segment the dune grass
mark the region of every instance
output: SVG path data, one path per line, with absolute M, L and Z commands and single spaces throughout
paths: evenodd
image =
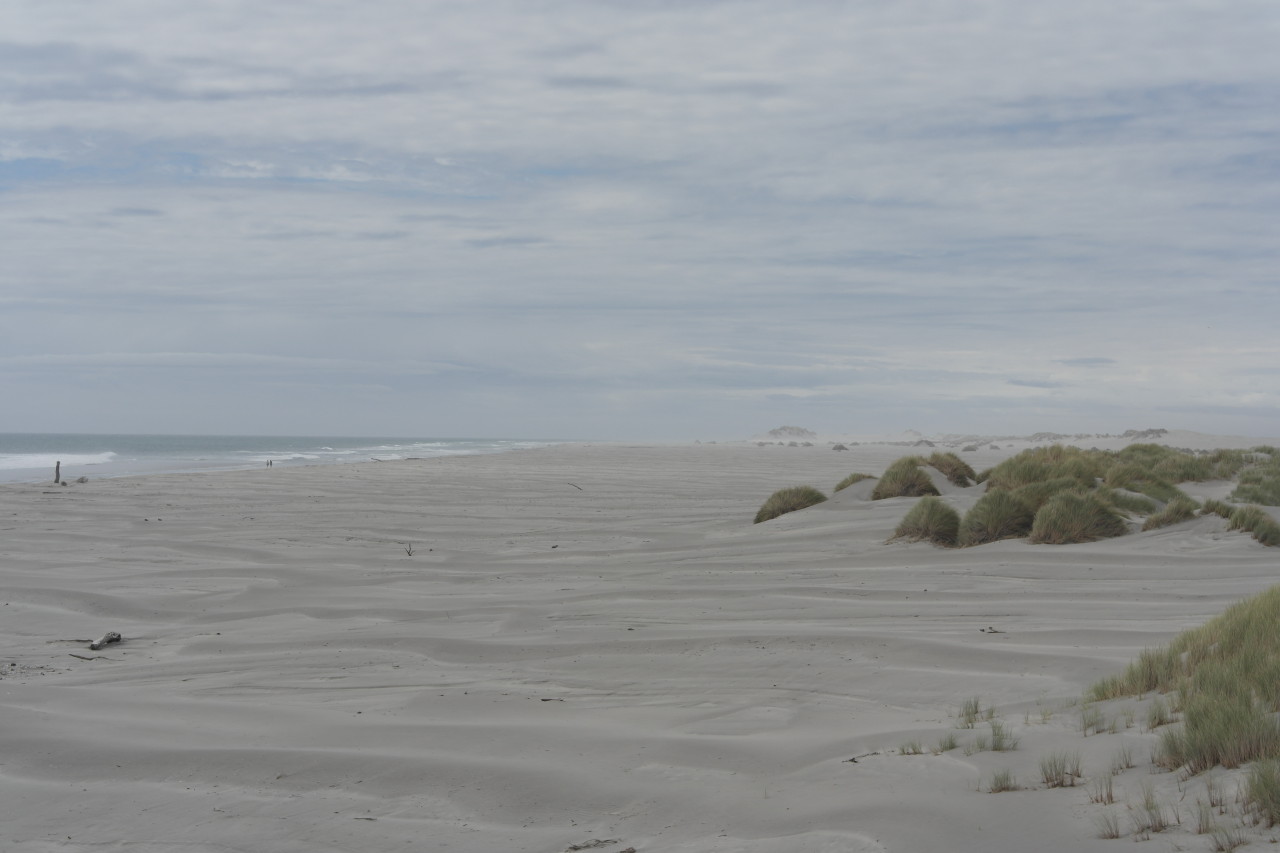
M 1016 750 L 1020 743 L 1020 738 L 1012 734 L 1012 730 L 1000 720 L 993 719 L 988 722 L 991 730 L 991 750 L 996 752 L 1011 751 Z
M 973 729 L 978 721 L 983 718 L 980 697 L 975 696 L 966 698 L 962 703 L 958 712 L 958 727 L 966 729 Z M 994 710 L 990 710 L 987 715 L 988 719 L 994 716 Z
M 916 503 L 898 526 L 891 540 L 903 539 L 911 541 L 927 540 L 939 546 L 954 547 L 957 543 L 960 520 L 959 514 L 951 507 L 935 496 L 924 496 Z
M 893 462 L 879 479 L 872 492 L 872 501 L 896 497 L 916 497 L 940 494 L 928 474 L 921 469 L 922 459 L 916 456 L 907 456 Z
M 1036 513 L 1030 533 L 1030 541 L 1034 543 L 1051 544 L 1068 544 L 1088 542 L 1122 535 L 1128 531 L 1128 525 L 1114 510 L 1093 493 L 1077 494 L 1070 492 L 1062 492 L 1051 498 Z
M 1090 490 L 1073 477 L 1058 477 L 1042 481 L 1030 483 L 1019 487 L 1012 492 L 1034 512 L 1039 510 L 1049 499 L 1060 493 L 1067 492 L 1074 492 L 1082 494 Z
M 1145 650 L 1121 675 L 1094 684 L 1089 693 L 1095 699 L 1175 691 L 1182 708 L 1182 725 L 1164 731 L 1155 754 L 1156 763 L 1171 769 L 1184 768 L 1195 774 L 1219 764 L 1229 768 L 1260 759 L 1280 759 L 1280 724 L 1276 715 L 1280 708 L 1280 585 L 1240 602 L 1200 627 L 1182 633 L 1165 647 Z
M 1271 827 L 1280 824 L 1280 760 L 1270 759 L 1255 763 L 1250 770 L 1244 794 L 1244 803 L 1257 821 Z
M 834 491 L 838 492 L 858 482 L 870 479 L 876 479 L 873 475 L 862 473 L 851 473 L 836 485 Z
M 1210 833 L 1212 845 L 1210 849 L 1216 853 L 1227 853 L 1247 844 L 1249 839 L 1243 831 L 1239 828 L 1216 825 L 1211 828 Z
M 1232 505 L 1222 501 L 1211 499 L 1205 501 L 1200 510 L 1202 515 L 1215 514 L 1220 516 L 1225 519 L 1229 519 L 1236 508 Z
M 925 462 L 938 470 L 953 484 L 962 487 L 969 487 L 978 476 L 971 466 L 955 454 L 951 452 L 934 452 Z
M 892 539 L 928 540 L 943 546 L 972 546 L 1022 536 L 1037 544 L 1073 544 L 1120 536 L 1130 531 L 1128 516 L 1146 517 L 1141 529 L 1152 530 L 1192 519 L 1198 503 L 1174 484 L 1182 482 L 1240 477 L 1232 501 L 1250 500 L 1251 506 L 1235 506 L 1222 501 L 1206 501 L 1199 514 L 1215 513 L 1228 519 L 1230 529 L 1246 531 L 1263 545 L 1280 546 L 1280 524 L 1258 505 L 1280 505 L 1280 450 L 1270 447 L 1202 453 L 1183 451 L 1156 444 L 1136 443 L 1118 451 L 1088 450 L 1062 445 L 1028 449 L 978 474 L 954 452 L 933 452 L 929 457 L 905 456 L 892 463 L 871 489 L 871 499 L 939 496 L 939 492 L 925 466 L 932 466 L 959 487 L 985 482 L 986 492 L 952 531 L 953 510 L 937 503 L 916 504 L 902 521 Z M 756 523 L 821 502 L 826 497 L 811 487 L 796 487 L 775 492 L 757 514 Z M 860 472 L 849 475 L 834 487 L 836 492 L 874 476 Z
M 992 779 L 989 785 L 989 791 L 992 793 L 997 793 L 1020 790 L 1016 778 L 1011 771 L 1006 769 L 1002 770 L 993 771 Z
M 962 520 L 958 535 L 958 544 L 963 547 L 979 545 L 1004 539 L 1026 537 L 1030 532 L 1034 516 L 1033 510 L 1017 495 L 1005 490 L 994 490 L 986 493 L 971 507 Z
M 959 745 L 958 738 L 954 732 L 948 732 L 939 738 L 939 740 L 934 749 L 936 754 L 940 754 L 958 748 Z
M 1230 496 L 1231 500 L 1240 503 L 1259 504 L 1269 506 L 1280 506 L 1280 456 L 1272 456 L 1266 461 L 1252 466 L 1240 472 L 1238 485 Z
M 1174 721 L 1167 703 L 1158 695 L 1150 703 L 1147 708 L 1146 725 L 1148 731 L 1153 731 Z
M 1054 445 L 1046 448 L 1034 448 L 1007 459 L 990 469 L 985 479 L 988 488 L 1000 488 L 1014 490 L 1027 485 L 1067 477 L 1074 479 L 1082 486 L 1092 488 L 1113 461 L 1103 451 L 1089 451 L 1061 445 Z
M 1123 833 L 1120 827 L 1119 816 L 1114 810 L 1107 810 L 1095 818 L 1095 822 L 1099 837 L 1105 839 L 1117 839 L 1122 837 Z
M 1142 515 L 1150 515 L 1156 513 L 1160 508 L 1159 503 L 1144 495 L 1132 493 L 1126 490 L 1118 490 L 1103 486 L 1095 490 L 1098 496 L 1119 511 L 1131 514 Z
M 1264 510 L 1257 506 L 1236 507 L 1228 520 L 1228 529 L 1246 531 L 1251 533 L 1254 539 L 1267 546 L 1280 546 L 1280 525 Z
M 1048 787 L 1073 787 L 1077 779 L 1083 775 L 1081 769 L 1081 758 L 1079 752 L 1056 751 L 1040 757 L 1039 764 L 1042 779 Z
M 1280 525 L 1263 509 L 1257 505 L 1241 506 L 1234 506 L 1225 502 L 1216 500 L 1206 500 L 1200 511 L 1201 515 L 1216 514 L 1228 520 L 1228 529 L 1248 532 L 1263 545 L 1274 546 L 1280 545 Z
M 818 490 L 810 486 L 796 486 L 778 490 L 767 499 L 755 516 L 754 523 L 758 523 L 826 501 L 826 496 Z
M 923 755 L 926 751 L 920 740 L 915 739 L 903 742 L 899 747 L 899 754 L 904 755 Z
M 1242 483 L 1271 483 L 1263 490 L 1280 500 L 1280 453 L 1269 447 L 1259 447 L 1249 451 L 1221 449 L 1206 453 L 1193 453 L 1160 445 L 1138 443 L 1117 451 L 1088 450 L 1060 445 L 1026 450 L 979 474 L 975 479 L 994 488 L 1015 489 L 1033 483 L 1070 476 L 1087 488 L 1093 488 L 1097 479 L 1104 478 L 1108 486 L 1142 492 L 1164 503 L 1180 495 L 1176 483 L 1232 478 L 1239 474 Z M 1238 498 L 1240 502 L 1264 503 L 1252 498 Z
M 1147 531 L 1157 529 L 1190 520 L 1196 517 L 1198 506 L 1193 500 L 1179 498 L 1171 501 L 1160 511 L 1150 516 L 1143 525 L 1142 530 Z
M 1163 503 L 1169 502 L 1177 498 L 1188 498 L 1185 494 L 1170 483 L 1154 474 L 1151 470 L 1135 462 L 1120 461 L 1111 466 L 1104 476 L 1105 484 L 1114 489 L 1123 489 L 1140 493 Z
M 1173 450 L 1150 467 L 1153 474 L 1172 483 L 1226 479 L 1232 479 L 1244 468 L 1257 461 L 1258 454 L 1253 451 L 1219 449 L 1206 454 L 1189 454 Z

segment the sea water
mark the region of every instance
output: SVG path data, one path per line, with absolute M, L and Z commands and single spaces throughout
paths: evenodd
M 0 483 L 53 481 L 56 464 L 61 463 L 61 479 L 129 476 L 158 473 L 175 473 L 243 469 L 283 465 L 308 465 L 493 453 L 556 444 L 551 440 L 430 438 L 266 436 L 117 435 L 0 433 Z

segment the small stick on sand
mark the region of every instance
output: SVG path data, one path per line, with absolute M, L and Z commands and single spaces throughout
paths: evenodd
M 122 636 L 117 632 L 111 631 L 106 633 L 98 639 L 92 642 L 88 647 L 92 650 L 99 650 L 108 644 L 122 641 Z

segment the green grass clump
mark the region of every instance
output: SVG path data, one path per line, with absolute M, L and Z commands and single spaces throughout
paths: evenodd
M 1237 507 L 1231 514 L 1228 525 L 1230 530 L 1241 530 L 1250 532 L 1255 539 L 1264 545 L 1271 546 L 1280 545 L 1280 525 L 1264 510 L 1257 506 Z
M 953 484 L 962 487 L 969 487 L 978 476 L 971 466 L 955 454 L 950 452 L 935 452 L 925 461 L 930 465 L 942 473 Z
M 934 496 L 925 496 L 920 499 L 907 514 L 897 528 L 892 539 L 905 539 L 913 541 L 926 540 L 940 546 L 954 547 L 957 543 L 960 520 L 957 511 Z
M 1001 721 L 992 719 L 988 722 L 991 729 L 991 750 L 997 752 L 1017 750 L 1021 739 L 1013 735 L 1011 729 Z
M 1210 830 L 1212 844 L 1211 849 L 1216 853 L 1229 853 L 1239 847 L 1243 846 L 1249 842 L 1247 835 L 1240 828 L 1215 825 Z
M 754 523 L 758 523 L 823 502 L 828 499 L 823 493 L 810 486 L 799 486 L 785 488 L 777 491 L 767 499 L 755 516 Z
M 1168 706 L 1162 698 L 1157 695 L 1148 706 L 1147 712 L 1146 725 L 1148 731 L 1153 731 L 1174 721 Z
M 1150 470 L 1156 476 L 1173 483 L 1234 478 L 1242 469 L 1256 461 L 1257 453 L 1250 451 L 1219 449 L 1207 454 L 1192 454 L 1177 452 L 1157 462 Z
M 1205 501 L 1200 510 L 1201 515 L 1214 514 L 1218 515 L 1225 519 L 1229 519 L 1236 508 L 1230 504 L 1218 500 L 1210 499 Z
M 1061 477 L 1048 480 L 1026 484 L 1013 491 L 1015 495 L 1034 511 L 1038 511 L 1049 499 L 1060 493 L 1067 492 L 1086 493 L 1087 487 L 1081 485 L 1078 480 L 1070 477 Z
M 948 732 L 941 737 L 936 745 L 934 750 L 937 755 L 958 748 L 958 738 L 954 732 Z
M 1166 446 L 1152 443 L 1133 443 L 1115 453 L 1115 457 L 1122 462 L 1135 465 L 1147 471 L 1163 462 L 1180 457 L 1190 457 L 1187 454 Z
M 838 483 L 833 491 L 838 492 L 858 482 L 869 479 L 876 479 L 873 475 L 861 473 L 852 473 Z
M 1240 472 L 1238 485 L 1229 498 L 1239 503 L 1249 503 L 1270 506 L 1280 506 L 1280 457 L 1271 457 L 1268 461 L 1251 466 Z
M 1163 732 L 1155 758 L 1157 763 L 1170 769 L 1186 767 L 1193 773 L 1199 773 L 1219 764 L 1227 768 L 1234 768 L 1260 757 L 1280 754 L 1280 730 L 1273 715 L 1261 707 L 1252 697 L 1239 693 L 1229 695 L 1193 693 L 1184 703 L 1184 721 L 1181 728 L 1169 729 Z
M 975 728 L 976 722 L 982 717 L 981 701 L 980 697 L 968 697 L 961 705 L 958 714 L 958 727 L 968 729 Z
M 1143 530 L 1152 530 L 1194 518 L 1198 503 L 1174 483 L 1230 478 L 1238 473 L 1241 482 L 1232 496 L 1233 501 L 1280 506 L 1280 451 L 1265 446 L 1248 450 L 1217 450 L 1210 453 L 1189 452 L 1149 443 L 1131 445 L 1120 451 L 1085 450 L 1061 445 L 1026 450 L 978 474 L 954 453 L 936 452 L 926 459 L 914 455 L 896 460 L 872 490 L 872 499 L 939 494 L 922 465 L 934 466 L 952 482 L 966 487 L 971 481 L 986 484 L 986 495 L 972 507 L 960 527 L 956 542 L 966 546 L 1029 535 L 1031 542 L 1054 544 L 1095 541 L 1128 533 L 1127 516 L 1146 516 Z M 1248 530 L 1263 545 L 1280 545 L 1280 524 L 1257 506 L 1235 507 L 1221 501 L 1207 501 L 1200 513 L 1215 513 L 1229 519 L 1232 529 Z M 908 529 L 894 537 L 928 538 Z
M 1158 511 L 1159 505 L 1151 499 L 1143 495 L 1102 487 L 1097 490 L 1097 495 L 1118 510 L 1129 513 L 1141 515 L 1149 515 Z
M 1111 456 L 1101 451 L 1089 451 L 1061 445 L 1054 445 L 1049 447 L 1031 449 L 1005 460 L 986 472 L 985 481 L 989 488 L 1002 488 L 1012 490 L 1034 483 L 1066 477 L 1070 477 L 1085 487 L 1092 488 L 1113 461 Z
M 1200 482 L 1219 478 L 1215 476 L 1216 468 L 1208 456 L 1195 456 L 1187 454 L 1181 454 L 1160 460 L 1149 469 L 1154 476 L 1171 483 L 1192 482 Z
M 1121 675 L 1095 684 L 1089 693 L 1096 699 L 1156 691 L 1176 691 L 1182 707 L 1182 726 L 1163 733 L 1156 756 L 1158 763 L 1170 768 L 1187 767 L 1193 774 L 1218 764 L 1231 768 L 1256 759 L 1280 759 L 1280 725 L 1275 714 L 1280 710 L 1280 585 L 1238 603 L 1200 627 L 1182 633 L 1165 647 L 1145 650 Z
M 1095 818 L 1095 822 L 1098 832 L 1099 837 L 1105 839 L 1117 839 L 1122 837 L 1123 833 L 1120 827 L 1119 817 L 1115 811 L 1111 810 L 1107 810 Z
M 1181 499 L 1172 500 L 1159 512 L 1149 517 L 1141 528 L 1145 531 L 1161 528 L 1193 519 L 1196 515 L 1198 507 L 1194 501 Z
M 993 776 L 989 786 L 990 793 L 996 793 L 1014 791 L 1019 789 L 1016 779 L 1012 772 L 1006 769 L 993 772 Z
M 1128 531 L 1128 526 L 1114 510 L 1094 494 L 1076 494 L 1069 492 L 1062 492 L 1048 500 L 1035 515 L 1030 535 L 1030 542 L 1041 544 L 1070 544 L 1096 541 L 1102 539 L 1122 535 Z
M 1193 453 L 1154 444 L 1133 444 L 1119 451 L 1114 456 L 1119 462 L 1135 466 L 1147 474 L 1171 483 L 1232 478 L 1243 468 L 1255 461 L 1258 454 L 1252 451 L 1220 449 L 1207 453 Z
M 1280 823 L 1280 761 L 1272 760 L 1258 761 L 1251 769 L 1246 784 L 1244 799 L 1246 806 L 1258 822 L 1264 823 L 1268 828 Z
M 1082 776 L 1080 754 L 1076 752 L 1059 751 L 1047 754 L 1039 759 L 1039 765 L 1042 779 L 1048 787 L 1074 787 L 1076 779 Z
M 966 513 L 961 523 L 958 536 L 958 544 L 965 547 L 983 544 L 1004 539 L 1024 537 L 1030 533 L 1034 516 L 1032 509 L 1016 494 L 1002 489 L 986 492 Z
M 915 497 L 940 494 L 930 478 L 921 468 L 921 457 L 910 456 L 897 459 L 881 476 L 872 492 L 872 500 L 878 500 L 896 497 Z
M 1223 449 L 1212 452 L 1208 457 L 1211 465 L 1210 479 L 1230 479 L 1236 476 L 1241 470 L 1267 454 L 1262 448 L 1255 448 L 1251 451 L 1229 450 Z M 1271 453 L 1272 459 L 1279 458 L 1276 454 Z
M 1187 498 L 1185 494 L 1168 482 L 1155 475 L 1135 462 L 1118 462 L 1107 470 L 1104 479 L 1106 485 L 1116 489 L 1125 489 L 1143 494 L 1161 502 L 1168 502 L 1180 497 Z

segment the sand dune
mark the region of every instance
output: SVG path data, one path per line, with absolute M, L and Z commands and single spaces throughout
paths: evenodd
M 1101 775 L 1122 742 L 1145 762 L 1151 738 L 1139 726 L 1083 738 L 1075 702 L 1089 682 L 1114 672 L 1133 656 L 1276 582 L 1278 555 L 1213 518 L 1092 544 L 1056 547 L 1009 541 L 952 552 L 923 544 L 885 543 L 913 499 L 867 500 L 855 487 L 814 508 L 753 526 L 754 511 L 775 488 L 810 483 L 827 492 L 850 471 L 877 473 L 905 451 L 897 445 L 856 445 L 850 451 L 746 445 L 573 445 L 479 457 L 94 481 L 66 488 L 22 484 L 0 488 L 0 848 L 15 851 L 505 851 L 624 850 L 694 853 L 861 853 L 865 851 L 1115 851 L 1098 836 L 1085 788 L 1043 790 L 1036 763 L 1050 749 L 1080 750 L 1087 775 Z M 980 695 L 1021 738 L 1017 751 L 898 755 L 912 738 L 930 746 L 954 727 L 958 705 Z M 1034 789 L 992 795 L 982 787 L 1002 767 Z M 1135 792 L 1151 770 L 1138 766 L 1116 778 L 1117 790 Z M 1163 843 L 1208 847 L 1184 825 L 1159 837 Z M 978 469 L 1017 451 L 985 448 L 964 457 Z M 944 483 L 943 498 L 963 509 L 981 494 Z M 126 641 L 92 653 L 87 640 L 116 629 Z M 1153 777 L 1176 809 L 1176 779 Z M 1208 496 L 1221 496 L 1223 484 L 1199 484 Z

